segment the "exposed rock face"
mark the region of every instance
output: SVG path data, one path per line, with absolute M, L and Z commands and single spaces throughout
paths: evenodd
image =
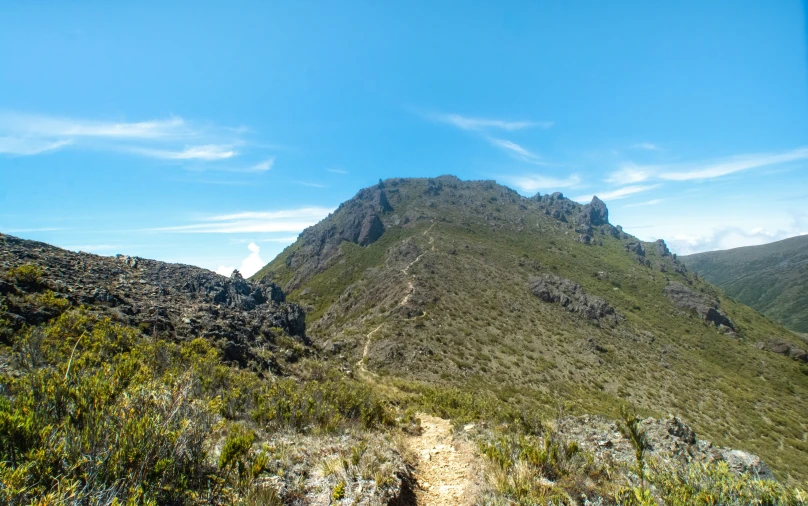
M 245 280 L 237 270 L 228 278 L 201 268 L 126 256 L 108 257 L 72 252 L 41 243 L 0 234 L 0 269 L 4 270 L 26 264 L 39 266 L 43 273 L 37 287 L 5 282 L 0 287 L 5 295 L 9 313 L 15 322 L 35 325 L 46 320 L 49 315 L 39 314 L 24 302 L 24 295 L 31 292 L 49 290 L 75 304 L 82 304 L 123 323 L 141 328 L 143 332 L 176 339 L 205 337 L 220 345 L 228 359 L 242 362 L 248 358 L 247 348 L 257 341 L 274 338 L 280 329 L 307 342 L 304 310 L 295 304 L 286 303 L 283 290 L 267 279 L 255 283 Z
M 625 245 L 625 249 L 629 252 L 633 253 L 641 257 L 645 257 L 645 250 L 641 242 L 631 242 Z
M 671 256 L 671 253 L 666 244 L 664 240 L 660 239 L 654 242 L 657 254 L 662 257 Z
M 609 224 L 608 217 L 608 210 L 604 202 L 594 196 L 591 202 L 583 207 L 578 218 L 578 224 L 585 226 L 597 226 Z
M 677 282 L 673 282 L 664 288 L 663 292 L 668 299 L 675 305 L 682 309 L 695 312 L 699 315 L 707 322 L 711 323 L 720 328 L 734 331 L 735 327 L 729 318 L 719 311 L 719 301 L 705 294 L 695 292 Z
M 374 214 L 366 217 L 362 225 L 357 241 L 362 246 L 366 246 L 376 241 L 384 233 L 384 226 L 378 215 Z
M 705 462 L 726 461 L 732 471 L 738 474 L 748 474 L 755 478 L 764 479 L 775 479 L 770 469 L 758 456 L 741 451 L 713 446 L 709 441 L 699 441 L 691 428 L 676 417 L 670 416 L 663 420 L 648 418 L 641 421 L 641 428 L 645 433 L 648 446 L 646 454 L 650 457 L 672 464 L 695 462 Z M 563 438 L 576 441 L 586 450 L 594 454 L 596 460 L 609 459 L 633 464 L 635 459 L 633 448 L 630 442 L 620 431 L 617 423 L 600 416 L 583 416 L 563 418 L 558 427 L 559 435 Z
M 771 340 L 765 343 L 758 343 L 757 346 L 760 349 L 783 355 L 804 363 L 808 363 L 808 352 L 805 350 L 783 340 Z
M 545 302 L 558 303 L 568 311 L 580 314 L 592 320 L 599 321 L 604 321 L 615 324 L 622 318 L 603 298 L 586 294 L 580 285 L 570 280 L 553 275 L 547 274 L 530 279 L 530 286 L 531 292 Z
M 366 246 L 376 241 L 384 233 L 385 227 L 380 216 L 393 211 L 382 184 L 361 190 L 354 198 L 342 204 L 338 210 L 327 219 L 303 231 L 298 242 L 301 246 L 290 254 L 286 259 L 286 264 L 297 272 L 286 288 L 293 289 L 299 285 L 302 279 L 306 279 L 328 267 L 340 253 L 339 245 L 345 241 Z

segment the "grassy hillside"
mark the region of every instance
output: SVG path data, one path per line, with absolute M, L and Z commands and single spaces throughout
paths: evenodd
M 703 253 L 681 257 L 684 263 L 708 281 L 721 288 L 730 296 L 770 317 L 784 326 L 798 332 L 808 333 L 808 236 L 800 236 L 768 244 Z
M 260 272 L 291 289 L 290 299 L 308 307 L 310 335 L 347 369 L 358 361 L 399 390 L 447 399 L 445 413 L 461 418 L 469 413 L 507 409 L 542 417 L 565 413 L 602 413 L 613 416 L 628 402 L 647 414 L 676 413 L 692 423 L 703 438 L 760 454 L 782 479 L 798 481 L 808 477 L 808 368 L 795 360 L 755 348 L 755 343 L 775 338 L 800 345 L 796 336 L 689 273 L 657 244 L 644 244 L 644 256 L 637 256 L 636 239 L 606 225 L 588 228 L 579 224 L 582 207 L 558 196 L 528 199 L 492 182 L 463 182 L 453 178 L 387 180 L 373 191 L 383 191 L 392 209 L 379 214 L 386 228 L 379 239 L 364 247 L 347 240 L 314 264 L 311 240 L 331 237 L 341 229 L 333 223 L 359 207 L 347 205 L 309 232 Z M 599 297 L 618 312 L 619 321 L 594 320 L 538 298 L 530 291 L 531 278 L 550 274 L 576 282 L 588 296 Z M 674 305 L 662 292 L 673 281 L 720 302 L 720 309 L 734 324 L 736 332 L 722 332 L 696 314 Z M 300 264 L 300 251 L 307 251 L 306 263 Z M 359 200 L 378 197 L 364 193 Z

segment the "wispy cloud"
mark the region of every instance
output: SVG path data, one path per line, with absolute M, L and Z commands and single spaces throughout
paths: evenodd
M 72 143 L 70 140 L 47 140 L 16 137 L 0 137 L 0 154 L 7 154 L 24 156 L 28 156 L 56 150 Z
M 577 174 L 573 174 L 565 178 L 558 178 L 550 176 L 546 176 L 537 174 L 531 174 L 519 176 L 509 176 L 502 179 L 515 187 L 527 192 L 534 192 L 540 190 L 556 190 L 564 188 L 568 188 L 578 186 L 581 180 Z
M 201 145 L 199 146 L 188 146 L 178 151 L 155 149 L 132 148 L 131 151 L 145 156 L 169 160 L 198 160 L 207 161 L 222 160 L 232 158 L 238 154 L 231 146 L 223 145 Z
M 464 116 L 457 114 L 427 114 L 426 117 L 432 120 L 451 125 L 465 131 L 475 132 L 497 148 L 501 149 L 514 158 L 536 165 L 546 165 L 541 157 L 513 141 L 490 135 L 490 131 L 516 131 L 533 127 L 548 128 L 554 124 L 550 121 L 515 121 Z
M 541 157 L 518 144 L 508 140 L 491 137 L 487 137 L 490 143 L 506 151 L 510 155 L 527 162 L 536 165 L 546 165 L 546 163 L 542 161 Z
M 243 154 L 236 146 L 257 153 L 264 153 L 263 160 L 248 167 L 234 168 L 219 165 L 218 170 L 233 172 L 266 172 L 273 167 L 274 157 L 266 157 L 267 145 L 245 141 L 244 136 L 247 128 L 231 128 L 209 124 L 193 123 L 177 116 L 141 121 L 105 121 L 8 112 L 0 111 L 0 154 L 20 156 L 36 155 L 66 147 L 81 148 L 131 154 L 165 160 L 202 162 L 207 165 L 218 165 L 208 163 L 234 159 Z M 201 166 L 186 166 L 191 170 L 202 170 Z
M 631 204 L 627 204 L 622 207 L 628 208 L 639 207 L 655 205 L 660 203 L 664 201 L 666 199 L 653 199 L 651 200 L 639 203 Z
M 641 142 L 643 143 L 639 143 L 631 145 L 630 147 L 634 149 L 637 149 L 653 151 L 660 150 L 660 147 L 655 144 L 648 142 Z
M 631 164 L 626 164 L 617 171 L 612 173 L 606 180 L 606 182 L 612 183 L 620 185 L 637 183 L 645 180 L 652 176 L 652 173 L 647 169 Z
M 497 129 L 509 131 L 513 131 L 533 127 L 548 128 L 552 126 L 554 122 L 548 121 L 511 121 L 474 117 L 470 117 L 457 114 L 431 114 L 427 116 L 436 121 L 452 125 L 463 130 L 471 130 L 475 131 L 482 130 Z
M 658 177 L 665 180 L 679 181 L 711 179 L 750 169 L 768 166 L 792 161 L 808 159 L 808 147 L 778 153 L 752 154 L 736 156 L 710 163 L 700 164 L 692 164 L 662 167 L 662 171 Z
M 155 232 L 204 233 L 253 233 L 300 232 L 307 227 L 315 224 L 328 215 L 333 209 L 321 207 L 308 207 L 305 208 L 264 212 L 246 212 L 223 215 L 211 216 L 200 220 L 196 223 L 150 229 Z
M 594 194 L 582 195 L 572 199 L 581 202 L 586 201 L 590 201 L 594 195 L 596 195 L 603 200 L 616 200 L 624 198 L 628 196 L 647 191 L 661 186 L 657 184 L 655 185 L 637 185 L 629 186 L 610 191 Z
M 337 174 L 348 174 L 348 171 L 341 169 L 331 168 L 327 168 L 326 171 Z
M 181 117 L 171 117 L 166 119 L 135 122 L 116 122 L 47 116 L 43 115 L 12 113 L 0 113 L 0 131 L 13 132 L 18 135 L 33 138 L 59 138 L 94 137 L 138 139 L 153 139 L 188 136 L 194 133 Z
M 275 157 L 271 157 L 265 160 L 245 169 L 244 172 L 266 172 L 272 169 L 275 161 Z
M 316 183 L 304 181 L 295 181 L 295 183 L 305 186 L 309 187 L 318 188 L 324 188 L 327 186 L 325 185 L 320 183 Z

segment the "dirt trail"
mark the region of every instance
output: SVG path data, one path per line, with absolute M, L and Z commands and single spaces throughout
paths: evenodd
M 383 322 L 367 334 L 362 356 L 357 364 L 358 367 L 361 372 L 368 372 L 365 366 L 366 360 L 372 339 L 373 334 L 380 330 L 385 324 Z M 415 289 L 415 285 L 413 279 L 409 277 L 408 284 L 407 293 L 398 304 L 397 307 L 402 307 L 408 303 L 411 296 Z M 424 251 L 405 267 L 400 271 L 406 276 L 410 276 L 409 272 L 410 268 L 418 262 L 427 252 Z M 429 251 L 434 251 L 434 237 L 428 235 L 428 239 L 430 247 Z M 434 222 L 423 232 L 422 236 L 427 236 L 434 226 Z M 426 316 L 426 311 L 421 315 L 414 318 Z
M 479 474 L 479 467 L 475 452 L 470 443 L 453 437 L 451 422 L 419 412 L 422 431 L 420 435 L 406 437 L 406 444 L 418 461 L 412 463 L 415 467 L 415 476 L 418 486 L 416 493 L 417 506 L 463 506 L 472 504 L 476 491 L 476 478 Z M 365 364 L 373 337 L 385 324 L 381 323 L 367 334 L 362 356 L 356 365 L 361 375 L 377 376 L 367 369 Z M 424 251 L 400 271 L 408 277 L 407 293 L 399 303 L 398 308 L 407 304 L 415 289 L 414 280 L 409 271 L 428 251 Z M 430 252 L 435 250 L 434 237 L 428 235 L 434 223 L 422 233 L 429 238 Z M 426 316 L 425 312 L 420 317 Z
M 450 421 L 424 414 L 420 414 L 422 432 L 420 436 L 411 436 L 406 441 L 413 453 L 417 456 L 418 460 L 415 464 L 415 475 L 418 485 L 416 496 L 418 506 L 461 506 L 473 504 L 479 472 L 478 462 L 472 446 L 468 441 L 453 438 Z

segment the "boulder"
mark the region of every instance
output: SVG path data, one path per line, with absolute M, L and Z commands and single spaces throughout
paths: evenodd
M 808 363 L 808 352 L 805 350 L 781 339 L 773 339 L 765 343 L 758 343 L 757 348 L 789 357 L 793 359 L 804 363 Z
M 619 322 L 622 316 L 602 298 L 586 294 L 580 285 L 570 280 L 549 274 L 531 278 L 529 285 L 532 293 L 543 301 L 550 303 L 557 303 L 570 312 L 580 314 L 592 320 L 599 321 L 603 320 L 615 324 Z
M 694 292 L 680 283 L 676 282 L 672 282 L 663 289 L 664 295 L 676 306 L 682 309 L 694 312 L 703 318 L 704 321 L 712 324 L 719 328 L 723 326 L 734 332 L 736 330 L 734 325 L 728 317 L 720 312 L 718 300 L 706 294 Z

